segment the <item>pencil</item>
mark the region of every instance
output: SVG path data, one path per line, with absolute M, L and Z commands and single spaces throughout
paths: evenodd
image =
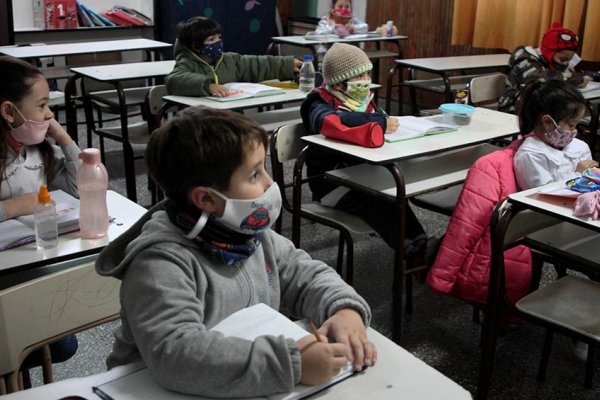
M 308 320 L 308 326 L 310 331 L 314 336 L 317 342 L 322 342 L 321 338 L 314 323 L 310 320 Z
M 98 387 L 94 386 L 92 386 L 93 393 L 94 393 L 103 400 L 114 400 L 114 399 L 103 391 Z

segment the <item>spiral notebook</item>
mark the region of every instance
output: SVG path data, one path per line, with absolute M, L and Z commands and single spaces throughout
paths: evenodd
M 259 336 L 268 335 L 281 335 L 296 340 L 311 334 L 269 306 L 261 303 L 241 310 L 233 314 L 215 326 L 210 330 L 216 330 L 227 336 L 237 337 L 252 340 Z M 171 399 L 176 400 L 206 400 L 206 397 L 187 395 L 167 390 L 160 386 L 152 377 L 148 368 L 144 368 L 99 386 L 95 390 L 99 390 L 110 398 L 117 400 L 132 400 L 136 399 L 155 400 Z M 276 394 L 258 398 L 269 400 L 297 400 L 306 398 L 312 395 L 340 382 L 354 374 L 350 366 L 327 383 L 322 385 L 309 386 L 300 384 L 296 386 L 292 392 Z

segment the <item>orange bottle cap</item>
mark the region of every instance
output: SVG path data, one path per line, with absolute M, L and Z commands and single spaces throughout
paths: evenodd
M 50 194 L 46 185 L 41 185 L 40 188 L 38 195 L 38 203 L 44 204 L 51 203 L 52 199 Z

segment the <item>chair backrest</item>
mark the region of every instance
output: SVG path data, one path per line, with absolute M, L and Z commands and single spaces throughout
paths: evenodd
M 271 159 L 273 179 L 278 185 L 280 189 L 284 208 L 291 212 L 292 208 L 290 203 L 286 195 L 286 188 L 291 187 L 292 183 L 285 180 L 283 165 L 286 162 L 294 161 L 306 145 L 302 142 L 301 137 L 307 134 L 302 123 L 281 126 L 271 135 L 270 147 Z
M 119 294 L 120 281 L 113 278 L 102 277 L 96 273 L 93 261 L 47 275 L 0 291 L 0 376 L 17 373 L 25 357 L 32 351 L 54 341 L 66 336 L 118 318 L 120 309 Z
M 470 99 L 470 103 L 475 106 L 491 108 L 497 109 L 498 99 L 504 94 L 506 87 L 506 75 L 501 73 L 497 73 L 495 74 L 485 75 L 472 78 L 469 85 Z

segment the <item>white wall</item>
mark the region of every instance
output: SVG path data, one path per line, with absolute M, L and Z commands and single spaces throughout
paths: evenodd
M 13 14 L 13 22 L 15 31 L 31 28 L 33 27 L 33 0 L 12 0 Z M 153 2 L 146 0 L 118 0 L 116 3 L 120 5 L 138 10 L 147 16 L 153 19 Z M 103 12 L 109 9 L 115 4 L 115 0 L 82 0 L 81 2 L 87 7 L 99 12 Z

